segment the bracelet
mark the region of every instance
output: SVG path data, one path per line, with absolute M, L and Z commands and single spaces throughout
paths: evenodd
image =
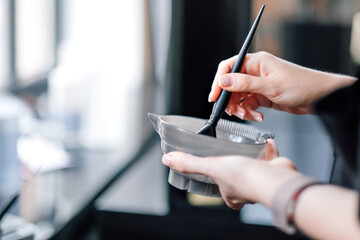
M 294 213 L 297 200 L 303 190 L 312 185 L 321 184 L 318 180 L 304 175 L 300 175 L 296 177 L 289 180 L 279 187 L 274 196 L 271 203 L 271 208 L 273 215 L 274 223 L 277 227 L 283 231 L 288 234 L 295 234 L 297 230 L 294 221 Z

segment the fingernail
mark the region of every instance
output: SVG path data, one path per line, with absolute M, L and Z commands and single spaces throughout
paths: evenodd
M 260 117 L 258 116 L 254 118 L 256 120 L 254 121 L 261 122 L 264 120 Z
M 235 115 L 241 119 L 244 120 L 244 114 L 241 112 L 237 112 Z
M 212 102 L 211 97 L 211 92 L 208 97 L 208 102 Z
M 162 159 L 163 164 L 169 166 L 171 162 L 172 159 L 170 159 L 172 158 L 167 155 L 164 155 Z
M 232 112 L 231 109 L 226 109 L 225 112 L 230 116 L 232 116 Z
M 223 87 L 228 87 L 232 86 L 232 78 L 228 76 L 224 76 L 220 78 L 220 86 Z

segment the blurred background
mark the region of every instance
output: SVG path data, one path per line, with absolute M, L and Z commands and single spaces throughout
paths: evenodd
M 167 184 L 167 169 L 161 165 L 161 152 L 159 140 L 147 116 L 148 112 L 208 118 L 213 106 L 206 101 L 219 62 L 237 54 L 262 3 L 267 5 L 253 42 L 251 52 L 265 51 L 301 65 L 326 71 L 354 75 L 359 61 L 359 23 L 354 16 L 360 8 L 360 1 L 350 0 L 253 0 L 130 0 L 1 0 L 0 5 L 0 108 L 0 211 L 5 209 L 13 199 L 17 199 L 0 223 L 3 239 L 170 239 L 194 238 L 199 239 L 289 239 L 273 227 L 270 212 L 257 204 L 247 206 L 239 212 L 228 209 L 221 199 L 201 197 L 178 190 Z M 316 117 L 311 115 L 297 116 L 261 108 L 265 120 L 261 123 L 248 123 L 273 132 L 281 154 L 293 160 L 300 171 L 324 181 L 329 181 L 334 162 L 333 149 L 327 135 Z M 307 239 L 302 234 L 292 239 Z M 238 121 L 235 116 L 227 119 Z

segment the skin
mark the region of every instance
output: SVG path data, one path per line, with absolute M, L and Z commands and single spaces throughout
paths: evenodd
M 219 66 L 209 97 L 209 101 L 215 101 L 223 88 L 233 93 L 227 109 L 228 114 L 233 114 L 243 119 L 262 121 L 263 115 L 256 110 L 261 106 L 275 109 L 295 114 L 306 114 L 311 113 L 313 104 L 321 98 L 337 89 L 353 84 L 357 80 L 351 77 L 312 70 L 290 63 L 264 52 L 248 54 L 241 73 L 229 74 L 231 68 L 235 61 L 236 57 L 223 61 Z M 172 152 L 163 156 L 162 163 L 175 170 L 185 173 L 194 173 L 206 175 L 215 180 L 218 185 L 222 196 L 228 206 L 237 210 L 241 208 L 248 202 L 258 202 L 269 208 L 276 190 L 288 180 L 302 174 L 296 170 L 292 161 L 286 158 L 280 157 L 274 140 L 269 140 L 264 156 L 259 160 L 242 156 L 198 157 L 181 152 Z M 298 228 L 311 237 L 317 239 L 360 239 L 360 226 L 357 214 L 358 208 L 359 194 L 355 191 L 331 185 L 315 185 L 305 189 L 299 196 L 295 210 L 295 222 Z M 247 98 L 241 103 L 246 96 Z
M 252 54 L 248 54 L 245 60 L 241 73 L 229 73 L 236 60 L 237 56 L 231 58 L 223 61 L 219 65 L 209 96 L 210 103 L 217 100 L 222 88 L 233 93 L 226 111 L 230 115 L 235 115 L 240 118 L 249 120 L 262 121 L 263 117 L 261 113 L 256 111 L 260 107 L 265 107 L 287 112 L 294 114 L 307 114 L 312 113 L 312 107 L 315 102 L 337 89 L 353 84 L 357 80 L 352 77 L 318 71 L 303 67 L 283 60 L 265 52 L 260 52 Z M 247 96 L 246 100 L 241 103 L 239 102 Z

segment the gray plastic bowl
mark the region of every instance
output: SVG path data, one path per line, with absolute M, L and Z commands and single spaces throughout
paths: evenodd
M 216 129 L 217 138 L 197 134 L 195 133 L 206 124 L 207 120 L 192 117 L 169 115 L 158 115 L 149 113 L 149 117 L 153 124 L 161 139 L 161 147 L 164 154 L 174 151 L 180 151 L 202 157 L 213 156 L 236 155 L 241 155 L 256 158 L 260 158 L 266 147 L 268 138 L 274 138 L 274 134 L 270 132 L 249 125 L 228 121 L 221 118 Z M 168 182 L 176 188 L 200 195 L 215 197 L 221 197 L 219 189 L 215 182 L 210 178 L 206 176 L 197 174 L 184 174 L 170 169 Z

